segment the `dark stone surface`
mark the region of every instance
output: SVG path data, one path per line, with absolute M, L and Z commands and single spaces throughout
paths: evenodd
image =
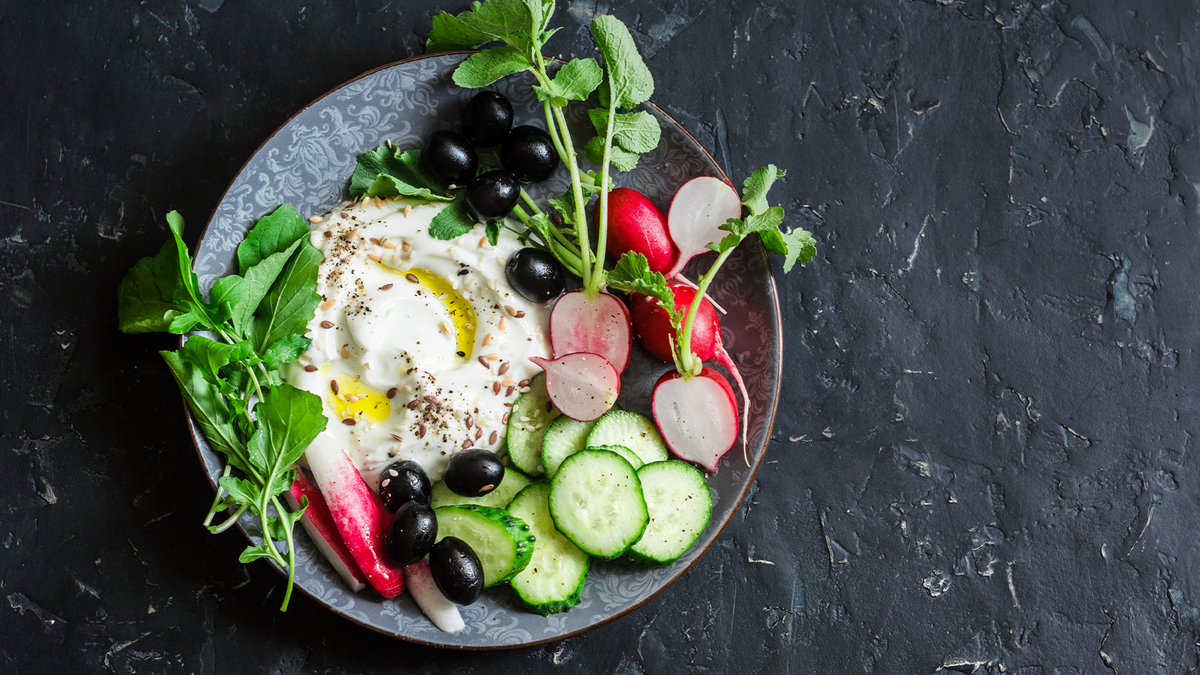
M 176 207 L 193 223 L 203 222 L 242 162 L 270 132 L 310 100 L 363 71 L 420 52 L 435 3 L 386 0 L 268 2 L 148 0 L 104 3 L 4 3 L 0 8 L 0 149 L 0 327 L 3 424 L 0 440 L 0 671 L 11 673 L 798 672 L 1180 673 L 1197 668 L 1200 631 L 1195 442 L 1198 407 L 1200 165 L 1196 2 L 990 2 L 978 0 L 734 3 L 679 0 L 670 9 L 583 0 L 559 3 L 564 31 L 550 46 L 566 55 L 592 52 L 583 21 L 607 9 L 633 26 L 659 84 L 654 99 L 699 136 L 735 177 L 771 161 L 790 170 L 777 192 L 792 220 L 816 231 L 819 259 L 780 281 L 789 365 L 774 442 L 751 497 L 709 556 L 664 595 L 613 625 L 546 647 L 482 655 L 419 648 L 362 630 L 300 597 L 286 615 L 276 609 L 283 581 L 263 564 L 239 565 L 240 536 L 209 536 L 198 524 L 212 496 L 188 444 L 175 387 L 154 351 L 172 343 L 164 336 L 128 337 L 116 332 L 114 293 L 126 268 L 161 245 L 164 213 Z

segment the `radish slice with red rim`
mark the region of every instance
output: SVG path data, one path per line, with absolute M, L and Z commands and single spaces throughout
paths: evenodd
M 706 366 L 695 376 L 686 379 L 676 371 L 669 371 L 658 380 L 653 391 L 651 405 L 652 415 L 664 441 L 672 453 L 684 460 L 698 464 L 711 473 L 716 472 L 718 462 L 736 442 L 738 433 L 738 412 L 732 389 L 724 377 Z
M 628 363 L 631 350 L 632 334 L 629 311 L 623 303 L 613 295 L 603 292 L 590 297 L 586 292 L 580 290 L 561 295 L 553 308 L 549 321 L 550 337 L 555 357 L 561 357 L 573 353 L 585 352 L 601 355 L 615 368 L 618 375 L 623 372 Z
M 707 245 L 721 240 L 726 233 L 718 228 L 732 218 L 740 218 L 742 213 L 741 200 L 736 190 L 720 179 L 712 177 L 698 177 L 684 184 L 675 194 L 668 213 L 668 229 L 672 240 L 679 250 L 679 258 L 669 272 L 663 274 L 669 278 L 679 273 L 690 259 L 709 250 Z
M 616 369 L 602 356 L 592 353 L 578 352 L 552 360 L 532 356 L 531 361 L 542 367 L 546 374 L 545 382 L 547 391 L 554 406 L 566 416 L 578 421 L 585 422 L 597 419 L 610 410 L 615 403 L 620 391 L 621 381 Z

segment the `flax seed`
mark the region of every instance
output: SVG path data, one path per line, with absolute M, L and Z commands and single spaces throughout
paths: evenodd
M 320 323 L 321 328 L 326 329 L 328 329 L 333 328 L 334 324 L 330 321 L 326 320 Z
M 498 395 L 501 387 L 500 388 L 500 384 L 497 380 L 496 382 L 494 382 L 492 387 L 493 391 L 494 394 Z
M 498 434 L 497 430 L 493 430 L 489 436 L 489 444 L 495 444 L 497 440 Z
M 509 369 L 510 363 L 506 362 L 501 364 L 498 370 L 498 375 L 504 375 Z
M 337 380 L 331 380 L 330 384 L 330 388 L 333 394 L 337 395 L 339 392 L 339 386 Z
M 514 315 L 515 318 L 520 319 L 525 317 L 526 316 L 526 312 L 522 310 L 518 310 Z
M 380 245 L 380 241 L 376 238 L 372 237 L 368 239 L 370 243 L 377 246 Z
M 392 432 L 391 436 L 394 440 L 398 442 L 402 442 L 403 441 L 402 437 L 397 434 L 393 433 Z
M 386 394 L 387 399 L 393 399 L 398 392 L 398 388 L 392 387 L 394 388 L 390 388 Z
M 349 219 L 350 217 L 347 213 L 343 211 L 338 214 L 340 218 L 345 219 Z
M 516 316 L 517 310 L 510 305 L 504 305 L 504 310 L 511 316 Z
M 427 432 L 427 425 L 423 422 L 419 424 L 418 434 L 419 438 L 424 438 Z
M 485 356 L 478 356 L 478 360 L 483 367 L 490 369 L 490 363 Z
M 530 386 L 532 380 L 528 379 L 524 379 L 520 381 L 519 380 L 518 385 L 519 387 L 524 388 Z
M 509 412 L 505 412 L 502 418 L 502 424 L 507 425 L 510 417 L 510 413 Z
M 477 440 L 481 438 L 483 434 L 483 432 L 482 428 L 478 428 L 476 431 L 474 438 Z
M 436 405 L 440 402 L 438 400 L 435 396 L 427 395 L 423 397 L 426 402 L 430 405 Z
M 469 449 L 471 445 L 471 441 L 468 439 L 469 440 L 464 440 L 461 446 L 463 450 Z M 482 488 L 481 491 L 483 490 Z
M 304 367 L 305 372 L 316 372 L 318 369 L 318 367 L 314 365 L 310 364 Z
M 409 273 L 410 274 L 406 274 L 405 279 L 411 283 L 419 283 L 419 279 L 413 274 Z
M 419 405 L 419 401 L 416 399 L 411 399 L 406 405 L 407 409 L 411 410 L 415 410 Z
M 389 283 L 384 285 L 380 287 L 379 288 L 380 291 L 387 291 L 393 288 L 393 284 Z
M 346 418 L 342 420 L 342 424 L 349 426 L 355 426 L 356 422 L 356 420 L 352 418 Z
M 468 414 L 465 419 L 464 422 L 467 429 L 471 429 L 474 423 L 474 419 L 472 415 Z
M 515 390 L 515 386 L 513 385 L 509 385 L 506 389 L 505 396 L 510 398 L 513 394 Z

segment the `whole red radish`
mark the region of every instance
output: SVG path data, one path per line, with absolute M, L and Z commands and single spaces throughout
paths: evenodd
M 656 205 L 640 192 L 629 188 L 619 187 L 609 191 L 608 204 L 607 252 L 614 259 L 618 259 L 625 253 L 631 251 L 640 253 L 646 257 L 650 270 L 656 272 L 665 272 L 672 269 L 680 253 L 670 238 L 666 219 Z M 600 208 L 593 210 L 594 223 L 599 227 Z
M 657 358 L 673 363 L 672 341 L 677 339 L 668 314 L 659 304 L 657 300 L 639 293 L 631 295 L 630 305 L 634 334 L 641 345 Z M 720 329 L 719 318 L 708 298 L 704 298 L 701 302 L 691 337 L 691 351 L 703 362 L 714 358 L 720 345 Z M 690 307 L 695 297 L 696 289 L 676 281 L 671 281 L 667 283 L 675 295 L 675 308 L 681 312 L 685 322 Z
M 742 213 L 741 199 L 735 189 L 720 179 L 712 177 L 698 177 L 680 187 L 673 198 L 668 214 L 668 231 L 672 241 L 679 251 L 679 258 L 663 276 L 672 277 L 680 272 L 690 259 L 707 251 L 707 245 L 721 240 L 727 233 L 717 228 L 732 218 L 740 218 Z
M 593 421 L 611 409 L 619 394 L 621 384 L 620 377 L 615 368 L 602 356 L 593 353 L 577 352 L 552 360 L 531 356 L 531 361 L 542 367 L 546 374 L 545 381 L 547 391 L 554 406 L 566 416 L 577 421 Z
M 619 376 L 628 364 L 632 341 L 632 332 L 629 313 L 623 302 L 607 292 L 589 293 L 585 289 L 564 294 L 556 301 L 549 320 L 550 337 L 555 357 L 562 357 L 569 354 L 584 352 L 602 355 L 615 369 Z
M 367 578 L 348 547 L 342 539 L 334 519 L 324 498 L 317 487 L 306 477 L 302 470 L 297 470 L 297 476 L 291 488 L 284 494 L 292 510 L 298 510 L 301 500 L 307 498 L 308 505 L 300 521 L 312 541 L 347 585 L 355 592 L 363 590 L 367 587 Z
M 733 390 L 721 374 L 705 366 L 697 375 L 686 377 L 673 370 L 666 373 L 658 380 L 652 393 L 651 410 L 655 423 L 670 451 L 680 458 L 698 464 L 711 473 L 716 472 L 718 462 L 736 442 L 738 434 L 738 413 Z

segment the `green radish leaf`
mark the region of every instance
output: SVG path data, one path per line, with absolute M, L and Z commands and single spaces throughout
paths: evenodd
M 523 0 L 531 18 L 531 35 L 537 35 L 545 31 L 553 14 L 554 8 L 554 0 Z M 538 41 L 544 43 L 544 38 Z
M 550 89 L 537 84 L 533 88 L 539 101 L 548 101 L 559 107 L 567 105 L 568 101 L 584 101 L 597 88 L 603 79 L 603 71 L 594 59 L 573 59 L 560 68 L 551 83 Z
M 782 255 L 788 254 L 788 247 L 778 229 L 776 231 L 767 231 L 759 232 L 759 238 L 767 252 Z
M 454 197 L 447 194 L 438 180 L 426 172 L 421 163 L 419 150 L 401 150 L 397 147 L 385 144 L 360 155 L 350 182 L 350 195 L 358 199 L 364 196 L 386 198 L 405 196 L 435 201 L 450 201 Z
M 614 167 L 621 171 L 630 171 L 635 168 L 640 158 L 639 154 L 627 150 L 615 144 L 610 148 L 609 160 Z M 592 138 L 585 146 L 584 153 L 589 162 L 600 167 L 603 161 L 604 141 L 603 137 L 597 136 Z
M 155 277 L 155 258 L 145 257 L 140 260 L 127 272 L 118 289 L 118 327 L 122 332 L 131 333 L 169 332 L 175 320 L 189 315 L 185 308 L 168 300 L 163 296 Z M 170 251 L 171 241 L 164 244 L 164 250 Z M 190 329 L 190 325 L 176 332 L 182 333 Z
M 517 48 L 510 46 L 489 48 L 472 55 L 455 69 L 452 79 L 458 86 L 468 89 L 474 89 L 486 86 L 504 77 L 531 69 L 532 64 Z
M 310 234 L 310 228 L 295 208 L 289 204 L 283 204 L 267 215 L 260 218 L 237 248 L 237 254 L 239 265 L 239 274 L 244 276 L 249 269 L 276 253 L 287 250 L 297 241 Z
M 483 3 L 478 2 L 472 3 L 472 9 L 458 14 L 452 22 L 442 18 L 444 13 L 435 18 L 433 29 L 427 45 L 427 51 L 437 51 L 430 48 L 430 44 L 441 49 L 452 49 L 474 48 L 491 41 L 501 41 L 513 46 L 520 47 L 529 43 L 529 36 L 535 33 L 530 9 L 523 0 L 489 0 Z
M 712 242 L 706 245 L 707 248 L 718 253 L 723 253 L 728 250 L 736 247 L 743 239 L 745 235 L 730 234 L 725 236 L 718 242 Z M 735 221 L 732 219 L 726 223 Z M 720 226 L 720 229 L 724 229 L 724 226 Z
M 785 176 L 786 172 L 772 165 L 768 165 L 757 170 L 744 181 L 744 186 L 742 202 L 753 216 L 762 215 L 770 207 L 765 196 L 776 180 Z
M 488 42 L 497 39 L 480 31 L 465 23 L 458 18 L 443 11 L 433 17 L 431 31 L 426 44 L 426 52 L 430 53 L 471 49 L 475 49 Z
M 432 219 L 429 230 L 430 236 L 440 240 L 451 240 L 471 231 L 475 225 L 475 219 L 466 211 L 465 198 L 459 197 L 444 208 Z
M 626 252 L 618 261 L 614 269 L 608 272 L 606 279 L 608 287 L 627 292 L 636 292 L 655 298 L 663 309 L 667 311 L 673 325 L 676 329 L 682 320 L 682 313 L 676 309 L 674 292 L 669 286 L 663 274 L 651 271 L 646 258 L 642 253 Z
M 603 59 L 607 77 L 601 100 L 602 105 L 607 108 L 610 99 L 617 108 L 627 109 L 632 108 L 648 100 L 654 91 L 653 77 L 645 64 L 627 27 L 620 20 L 608 15 L 601 15 L 591 22 L 591 31 Z
M 797 262 L 806 263 L 812 260 L 816 252 L 816 242 L 811 233 L 803 229 L 797 228 L 789 232 L 780 234 L 786 244 L 788 249 L 783 266 L 784 273 L 790 272 Z
M 644 110 L 631 113 L 619 113 L 614 116 L 614 131 L 613 138 L 614 144 L 632 153 L 648 153 L 658 146 L 661 136 L 661 128 L 657 120 L 649 113 Z M 599 137 L 603 138 L 607 131 L 609 112 L 606 108 L 593 108 L 588 111 L 589 117 Z
M 316 306 L 322 298 L 315 291 L 318 268 L 324 256 L 305 239 L 284 267 L 281 273 L 256 310 L 251 326 L 250 337 L 258 354 L 265 353 L 268 347 L 280 340 L 295 333 L 304 333 L 307 329 L 307 323 L 314 316 Z

